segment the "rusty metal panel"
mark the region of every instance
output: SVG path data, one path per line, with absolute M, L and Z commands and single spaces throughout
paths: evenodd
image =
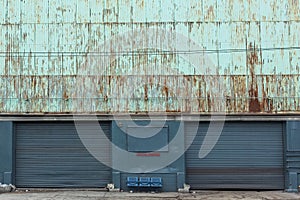
M 161 1 L 160 4 L 160 15 L 161 21 L 166 22 L 171 22 L 175 20 L 174 9 L 174 3 L 173 5 L 172 1 Z
M 235 53 L 231 53 L 229 54 L 220 52 L 222 53 L 218 53 L 218 67 L 217 69 L 219 73 L 219 75 L 230 75 L 230 74 L 234 75 L 235 73 L 235 68 L 233 68 L 234 66 L 232 65 L 233 57 Z M 231 34 L 223 34 L 231 30 L 231 23 L 221 23 L 218 27 L 218 37 L 217 35 L 219 45 L 218 48 L 219 49 L 231 49 L 236 48 L 232 46 L 232 38 Z
M 206 22 L 212 22 L 217 21 L 218 18 L 217 17 L 218 12 L 217 7 L 218 9 L 217 3 L 218 5 L 218 0 L 208 0 L 204 1 L 201 2 L 203 2 L 203 6 L 204 20 Z
M 248 106 L 247 97 L 248 99 L 247 90 L 247 78 L 244 74 L 244 76 L 237 75 L 239 76 L 230 76 L 230 84 L 231 92 L 230 96 L 227 97 L 226 100 L 227 103 L 231 104 L 231 108 L 232 112 L 239 112 L 248 111 Z
M 20 40 L 19 33 L 20 35 L 19 29 L 20 31 L 20 25 L 8 25 L 7 28 L 7 34 L 6 41 L 8 42 L 7 46 L 6 55 L 6 65 L 8 69 L 7 73 L 10 75 L 18 75 L 20 72 L 20 62 L 18 53 L 19 49 Z
M 129 22 L 131 19 L 131 0 L 127 0 L 122 3 L 119 3 L 118 6 L 118 22 L 120 23 Z M 146 9 L 147 8 L 144 4 L 144 7 L 145 10 L 143 11 L 144 15 L 146 15 Z M 142 2 L 146 3 L 149 1 L 140 1 Z M 145 22 L 146 21 L 144 16 L 143 18 Z
M 50 1 L 46 0 L 36 1 L 19 1 L 7 0 L 2 2 L 3 11 L 0 19 L 5 23 L 38 23 L 79 23 L 120 22 L 157 22 L 186 21 L 199 21 L 214 22 L 219 21 L 223 22 L 238 21 L 278 21 L 299 20 L 299 1 L 291 0 L 272 1 L 262 0 L 255 0 L 251 1 L 245 0 L 233 0 L 227 1 L 223 0 L 219 1 L 215 0 L 191 0 L 183 2 L 177 0 L 169 1 L 141 0 L 143 1 L 135 0 L 131 1 L 127 0 L 118 1 L 98 0 L 86 1 L 82 0 L 72 1 Z
M 126 8 L 122 7 L 124 8 L 123 10 L 119 9 L 118 12 L 119 13 L 123 12 L 128 13 L 124 15 L 127 16 L 130 12 L 130 21 L 139 22 L 151 21 L 151 18 L 146 15 L 150 14 L 150 16 L 152 11 L 153 13 L 153 10 L 147 10 L 148 7 L 149 9 L 148 3 L 151 4 L 151 1 L 149 0 L 134 0 L 130 3 L 127 4 L 130 5 Z M 154 5 L 157 9 L 158 6 L 157 12 L 161 12 L 162 4 L 165 4 L 165 6 L 169 6 L 167 4 L 171 2 L 169 1 L 162 1 L 160 2 L 156 1 L 152 1 L 156 4 Z M 166 13 L 173 12 L 167 8 L 169 8 L 170 7 L 166 7 Z M 152 21 L 157 21 L 158 19 L 157 17 L 156 19 Z M 171 13 L 171 15 L 167 17 L 171 17 L 173 16 Z M 126 20 L 122 20 L 122 19 L 120 20 L 126 22 Z
M 288 0 L 288 9 L 287 13 L 288 11 L 289 20 L 294 21 L 299 21 L 300 17 L 300 2 L 297 0 Z
M 63 24 L 56 24 L 52 23 L 54 24 L 49 24 L 49 33 L 51 33 L 48 38 L 49 42 L 50 52 L 52 53 L 53 51 L 54 55 L 57 55 L 57 53 L 62 53 L 65 49 L 64 44 L 64 40 L 66 36 L 64 35 L 65 27 L 66 26 L 68 25 Z
M 233 0 L 229 1 L 231 5 L 230 8 L 231 9 L 230 12 L 232 21 L 236 21 L 239 22 L 243 21 L 247 21 L 248 18 L 247 13 L 247 7 L 248 7 L 246 3 L 244 1 L 246 0 Z
M 290 69 L 290 73 L 293 74 L 300 74 L 300 52 L 299 48 L 298 50 L 291 49 L 289 52 Z M 298 32 L 300 31 L 298 31 L 300 28 L 300 23 L 298 22 L 291 22 L 289 28 L 289 36 L 290 34 L 289 46 L 300 46 L 300 36 Z M 295 93 L 298 94 L 300 93 Z
M 7 17 L 7 22 L 11 24 L 21 23 L 20 22 L 20 18 L 21 14 L 20 14 L 22 1 L 20 1 L 8 0 L 7 5 L 7 10 L 8 14 Z
M 43 13 L 37 11 L 36 5 L 39 5 L 38 1 L 18 1 L 21 5 L 20 16 L 21 14 L 21 20 L 20 20 L 22 24 L 31 23 L 37 23 L 38 21 L 37 13 Z M 11 0 L 8 1 L 12 2 L 16 2 L 17 1 Z M 46 11 L 42 9 L 41 11 Z
M 117 9 L 118 3 L 118 1 L 115 1 L 113 2 L 109 0 L 104 0 L 103 13 L 103 22 L 117 22 L 118 20 L 118 11 L 121 12 L 123 12 Z M 101 9 L 101 5 L 99 3 L 98 5 L 100 5 L 98 8 Z M 132 10 L 131 9 L 131 14 L 133 14 Z M 95 6 L 91 4 L 90 6 Z
M 92 49 L 96 50 L 100 50 L 101 44 L 104 44 L 105 37 L 108 37 L 104 34 L 105 26 L 102 24 L 90 24 L 89 29 L 88 35 L 89 41 L 89 47 Z M 119 33 L 119 30 L 123 30 L 123 26 L 125 25 L 119 24 L 115 26 L 120 29 L 116 32 Z M 81 30 L 80 27 L 77 27 L 78 32 Z M 80 46 L 79 42 L 77 45 L 78 46 Z M 78 38 L 78 33 L 77 34 L 76 34 Z M 75 49 L 79 50 L 78 48 Z M 81 50 L 84 51 L 84 49 Z
M 7 99 L 8 94 L 7 93 L 7 77 L 3 76 L 0 76 L 0 86 L 1 84 L 0 91 L 0 112 L 6 112 L 6 106 L 5 106 Z
M 154 1 L 122 0 L 114 1 L 104 0 L 50 1 L 46 0 L 36 1 L 19 1 L 7 0 L 1 2 L 0 23 L 0 83 L 2 87 L 0 101 L 3 113 L 67 113 L 76 112 L 99 113 L 124 113 L 155 112 L 206 113 L 224 111 L 231 113 L 270 113 L 299 112 L 300 64 L 299 9 L 299 1 L 289 0 L 272 1 L 262 0 L 224 0 Z M 202 66 L 196 66 L 190 60 L 196 59 Z M 179 39 L 182 46 L 176 46 Z
M 33 28 L 35 29 L 30 31 L 34 31 L 35 37 L 35 46 L 34 51 L 41 53 L 44 53 L 49 51 L 49 26 L 46 22 L 46 24 L 35 24 L 37 25 Z M 71 33 L 66 31 L 65 34 L 68 34 L 72 39 L 71 35 L 72 37 Z M 50 34 L 52 34 L 51 31 Z
M 20 48 L 20 52 L 25 53 L 30 52 L 34 52 L 35 50 L 34 48 L 35 40 L 36 24 L 25 24 L 25 23 L 20 25 Z
M 35 4 L 35 8 L 36 12 L 34 17 L 36 18 L 34 22 L 44 24 L 51 23 L 49 19 L 55 19 L 51 17 L 51 15 L 53 12 L 51 11 L 49 6 L 52 1 L 46 0 L 39 0 L 34 2 Z M 21 9 L 24 11 L 26 11 L 26 9 Z M 28 2 L 24 1 L 22 2 L 26 3 Z M 66 1 L 61 1 L 64 2 Z M 55 13 L 58 11 L 54 12 Z M 68 2 L 67 0 L 66 2 Z
M 19 76 L 9 76 L 7 79 L 7 90 L 8 90 L 7 94 L 7 98 L 5 99 L 6 103 L 6 111 L 10 113 L 11 112 L 15 112 L 19 110 L 18 107 L 19 107 L 20 95 L 19 97 L 21 87 L 20 86 L 20 80 Z
M 203 1 L 198 0 L 200 1 L 187 1 L 186 4 L 188 6 L 186 9 L 185 5 L 179 5 L 181 4 L 175 5 L 173 6 L 175 6 L 179 9 L 173 12 L 175 12 L 175 16 L 177 16 L 178 11 L 182 10 L 187 13 L 187 20 L 190 21 L 195 22 L 204 21 Z M 176 19 L 177 21 L 181 21 L 181 19 L 184 19 L 184 16 L 180 16 L 180 14 Z
M 288 22 L 261 22 L 260 24 L 261 28 L 260 32 L 261 38 L 261 44 L 262 48 L 272 48 L 287 47 L 291 44 L 289 44 L 289 39 L 287 36 L 289 35 L 289 31 L 290 23 Z
M 66 12 L 65 15 L 67 15 L 67 17 L 70 12 L 74 15 L 76 13 L 74 9 L 70 10 L 69 8 L 67 11 L 66 7 L 63 6 L 62 2 L 67 2 L 65 1 L 48 1 L 48 12 L 47 12 L 49 16 L 49 23 L 62 23 L 62 22 L 66 23 L 71 22 L 66 20 L 70 19 L 68 17 L 66 18 L 63 17 L 63 13 Z M 74 6 L 76 5 L 74 4 L 73 4 Z M 75 21 L 74 19 L 73 23 Z
M 260 71 L 256 71 L 256 74 L 290 74 L 289 68 L 290 64 L 289 63 L 289 51 L 280 49 L 277 49 L 281 47 L 284 48 L 289 46 L 289 42 L 287 37 L 288 35 L 288 31 L 289 23 L 277 22 L 269 23 L 271 22 L 261 22 L 261 48 L 277 48 L 276 50 L 262 51 L 262 68 Z
M 56 22 L 60 23 L 75 23 L 77 22 L 76 17 L 77 13 L 82 9 L 85 9 L 84 7 L 77 7 L 79 6 L 78 4 L 82 1 L 77 1 L 76 3 L 71 1 L 58 1 L 57 3 L 53 5 L 52 9 L 56 9 L 52 11 L 57 14 L 54 19 L 56 19 Z M 89 12 L 89 9 L 87 9 L 85 10 L 86 14 Z M 49 1 L 49 5 L 51 2 L 52 1 Z M 49 14 L 51 11 L 52 10 L 49 10 Z M 79 20 L 78 23 L 80 23 Z
M 21 80 L 21 84 L 25 89 L 26 87 L 26 90 L 22 90 L 21 94 L 20 95 L 22 99 L 22 100 L 27 101 L 32 98 L 34 94 L 32 90 L 33 87 L 32 82 L 32 77 L 28 76 L 22 76 Z
M 83 6 L 89 6 L 89 10 L 90 14 L 89 13 L 90 18 L 88 19 L 84 17 L 84 20 L 86 20 L 86 22 L 95 23 L 99 23 L 99 19 L 103 19 L 104 15 L 103 16 L 104 12 L 105 9 L 98 9 L 100 8 L 104 8 L 104 4 L 105 5 L 103 0 L 91 0 L 87 2 L 89 3 L 88 5 L 86 4 Z M 83 17 L 84 16 L 89 16 L 86 14 L 84 14 L 84 10 L 83 10 L 79 7 L 77 8 L 82 11 L 80 11 Z M 77 17 L 77 22 L 80 21 Z M 88 10 L 85 10 L 85 12 L 88 12 Z
M 7 29 L 5 25 L 0 25 L 0 56 L 0 75 L 4 75 L 7 74 L 7 64 L 6 66 L 7 60 L 7 55 L 6 57 L 7 51 L 7 46 L 6 37 Z
M 145 7 L 146 21 L 149 22 L 160 22 L 162 21 L 160 17 L 161 7 L 159 4 L 161 2 L 160 0 L 158 4 L 158 1 L 154 0 L 148 0 L 143 2 L 145 2 Z M 136 21 L 136 19 L 133 19 L 133 21 Z M 155 8 L 157 9 L 152 9 Z
M 49 73 L 48 68 L 49 70 L 49 62 L 48 64 L 49 58 L 47 52 L 49 52 L 49 44 L 48 46 L 49 39 L 49 35 L 48 24 L 36 24 L 35 31 L 36 29 L 35 36 L 35 51 L 39 53 L 36 54 L 38 54 L 34 59 L 34 64 L 36 67 L 35 71 L 36 75 L 48 75 Z
M 7 2 L 5 1 L 1 1 L 0 4 L 1 9 L 0 16 L 0 24 L 4 24 L 7 23 L 7 17 L 6 19 L 7 13 Z
M 247 8 L 245 13 L 246 17 L 245 21 L 253 21 L 255 22 L 260 21 L 261 17 L 261 13 L 264 12 L 261 8 L 260 3 L 263 0 L 243 0 L 243 2 Z
M 36 71 L 34 62 L 35 62 L 33 53 L 31 53 L 35 51 L 35 39 L 36 25 L 34 24 L 21 24 L 20 27 L 20 45 L 19 49 L 21 61 L 21 65 L 22 67 L 20 70 L 20 74 L 25 75 L 31 75 L 35 74 Z
M 261 11 L 264 11 L 262 12 L 261 13 L 261 21 L 287 21 L 288 19 L 288 14 L 287 12 L 290 6 L 288 1 L 282 0 L 277 1 L 261 0 L 260 3 Z
M 78 100 L 77 99 L 75 95 L 76 90 L 75 92 L 74 88 L 76 85 L 76 80 L 75 76 L 65 76 L 61 78 L 63 86 L 62 87 L 62 102 L 61 100 L 62 106 L 62 112 L 67 113 L 73 112 L 75 110 L 74 101 Z
M 90 20 L 89 9 L 90 9 L 89 5 L 89 1 L 77 1 L 77 4 L 73 4 L 74 6 L 76 5 L 76 12 L 75 12 L 73 11 L 74 7 L 72 5 L 72 9 L 70 9 L 70 11 L 68 19 L 75 21 L 74 19 L 76 18 L 76 22 L 79 23 L 88 23 Z M 96 9 L 97 9 L 97 7 L 93 7 Z M 71 2 L 69 3 L 72 4 Z M 75 14 L 76 13 L 76 16 Z

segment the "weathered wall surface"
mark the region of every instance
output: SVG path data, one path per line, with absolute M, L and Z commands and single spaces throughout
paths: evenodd
M 133 113 L 154 112 L 205 113 L 226 112 L 230 114 L 257 113 L 300 113 L 300 108 L 300 4 L 299 0 L 229 0 L 191 0 L 187 1 L 139 0 L 95 0 L 59 1 L 41 0 L 27 1 L 3 0 L 0 4 L 0 113 Z

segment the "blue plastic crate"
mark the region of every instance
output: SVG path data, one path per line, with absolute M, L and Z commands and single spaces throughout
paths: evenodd
M 138 177 L 127 177 L 127 186 L 130 187 L 138 187 L 139 185 Z
M 151 180 L 151 187 L 162 187 L 162 178 L 158 177 L 152 177 Z
M 151 181 L 150 177 L 140 177 L 139 182 L 139 186 L 142 187 L 150 187 L 151 185 Z

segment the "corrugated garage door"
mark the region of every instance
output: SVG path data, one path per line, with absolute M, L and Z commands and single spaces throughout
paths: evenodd
M 98 161 L 88 152 L 82 143 L 77 133 L 73 122 L 24 122 L 15 124 L 16 142 L 16 185 L 19 187 L 102 187 L 111 182 L 111 169 Z M 107 159 L 111 161 L 111 148 L 109 143 L 92 147 L 107 152 Z M 110 136 L 111 124 L 108 122 L 101 123 L 101 127 L 109 138 Z M 89 122 L 84 123 L 84 128 L 88 130 L 95 129 Z
M 198 154 L 204 138 L 207 133 L 209 123 L 198 123 L 188 122 L 185 126 L 186 140 L 191 139 L 192 131 L 194 127 L 199 125 L 197 136 L 191 146 L 186 153 L 186 182 L 191 185 L 191 188 L 198 189 L 223 189 L 227 188 L 238 189 L 284 189 L 283 159 L 283 130 L 282 123 L 244 122 L 231 122 L 225 123 L 222 133 L 214 149 L 203 159 L 199 159 Z

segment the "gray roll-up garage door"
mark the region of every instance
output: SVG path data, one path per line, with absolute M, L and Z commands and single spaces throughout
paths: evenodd
M 111 169 L 94 158 L 84 146 L 79 137 L 73 122 L 18 122 L 15 124 L 16 144 L 16 171 L 15 182 L 18 187 L 104 187 L 107 183 L 111 183 Z M 99 151 L 105 152 L 106 161 L 111 161 L 111 147 L 109 142 L 98 142 L 91 147 Z M 95 125 L 88 122 L 85 122 L 80 124 L 83 129 L 93 133 L 95 129 L 95 135 L 99 134 Z M 111 126 L 110 122 L 100 122 L 101 127 L 107 137 L 111 138 Z M 93 135 L 89 135 L 90 139 L 93 139 Z
M 186 182 L 194 189 L 280 189 L 284 189 L 283 154 L 283 125 L 279 122 L 229 122 L 225 123 L 223 130 L 219 139 L 212 151 L 204 158 L 199 158 L 199 151 L 208 129 L 209 123 L 205 123 L 187 122 L 185 126 L 186 141 L 191 140 L 193 130 L 199 125 L 197 134 L 192 144 L 186 152 Z

